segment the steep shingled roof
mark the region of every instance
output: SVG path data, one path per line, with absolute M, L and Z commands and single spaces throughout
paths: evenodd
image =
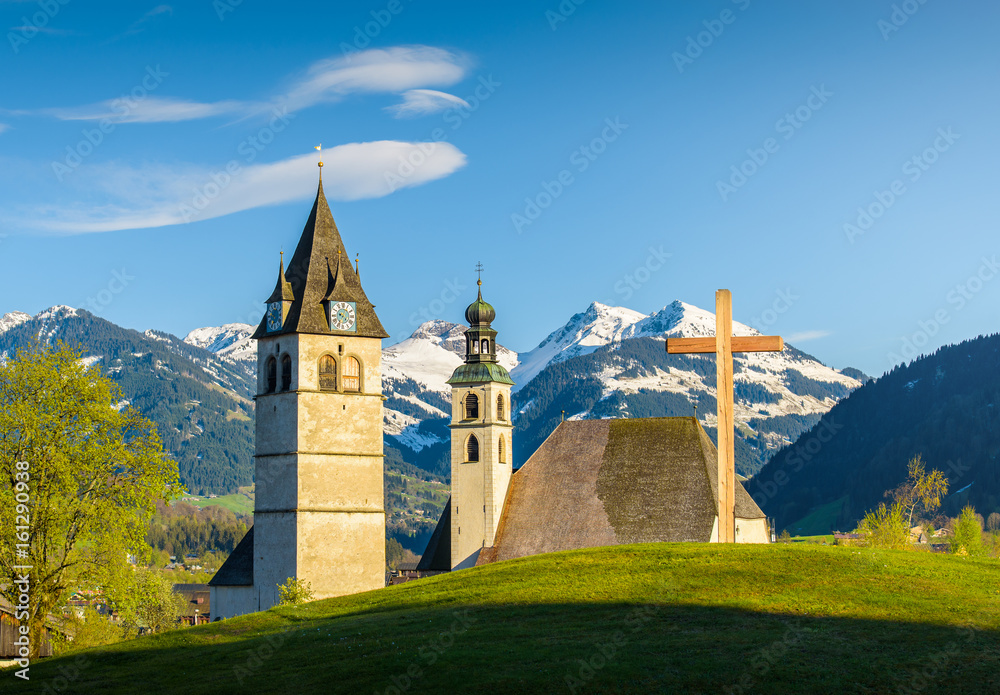
M 266 329 L 266 315 L 252 337 L 257 339 L 270 335 L 279 335 L 285 333 L 301 333 L 343 335 L 384 338 L 388 337 L 362 287 L 357 272 L 352 267 L 338 229 L 334 221 L 320 181 L 315 201 L 295 251 L 284 275 L 291 288 L 294 299 L 281 330 L 269 334 Z M 330 330 L 324 300 L 356 302 L 357 330 L 353 332 Z
M 569 421 L 562 423 L 512 477 L 494 546 L 482 550 L 477 565 L 554 551 L 643 542 L 709 542 L 718 510 L 714 492 L 717 476 L 717 452 L 695 417 Z M 764 519 L 764 514 L 741 485 L 736 486 L 736 519 Z
M 243 538 L 209 582 L 209 586 L 248 586 L 253 584 L 253 573 L 254 561 L 253 552 L 254 544 L 253 539 L 254 529 L 252 525 Z

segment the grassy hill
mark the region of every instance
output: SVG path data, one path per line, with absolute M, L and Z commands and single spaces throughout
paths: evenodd
M 537 556 L 427 579 L 372 592 L 271 611 L 48 660 L 32 665 L 31 683 L 40 687 L 65 673 L 77 674 L 68 689 L 75 693 L 301 693 L 506 692 L 836 693 L 916 692 L 980 693 L 1000 691 L 1000 563 L 921 553 L 801 545 L 715 546 L 696 544 L 655 544 L 602 548 Z

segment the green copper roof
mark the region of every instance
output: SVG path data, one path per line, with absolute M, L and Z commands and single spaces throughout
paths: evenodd
M 459 384 L 493 382 L 502 383 L 513 385 L 514 383 L 506 369 L 499 364 L 487 362 L 464 364 L 456 368 L 452 376 L 446 383 L 451 384 Z

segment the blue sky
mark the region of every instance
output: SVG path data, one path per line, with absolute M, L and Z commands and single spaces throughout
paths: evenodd
M 54 304 L 80 305 L 124 326 L 183 334 L 199 326 L 258 321 L 273 283 L 279 250 L 293 250 L 315 193 L 317 145 L 322 142 L 327 195 L 349 251 L 360 253 L 362 280 L 394 342 L 404 338 L 427 316 L 457 321 L 474 294 L 476 261 L 484 263 L 484 294 L 497 308 L 501 343 L 525 351 L 594 300 L 650 313 L 676 298 L 712 310 L 717 287 L 734 291 L 734 318 L 779 335 L 830 364 L 880 374 L 902 359 L 996 329 L 1000 281 L 997 257 L 1000 44 L 994 39 L 1000 8 L 987 2 L 629 2 L 445 2 L 297 3 L 294 10 L 239 0 L 164 3 L 0 2 L 2 85 L 0 106 L 0 311 L 36 312 Z

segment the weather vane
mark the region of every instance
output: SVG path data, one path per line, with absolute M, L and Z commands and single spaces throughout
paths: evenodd
M 320 144 L 316 146 L 315 145 L 314 149 L 321 152 L 322 150 L 322 144 Z M 323 163 L 321 159 L 318 163 L 318 165 L 321 169 L 323 167 Z

